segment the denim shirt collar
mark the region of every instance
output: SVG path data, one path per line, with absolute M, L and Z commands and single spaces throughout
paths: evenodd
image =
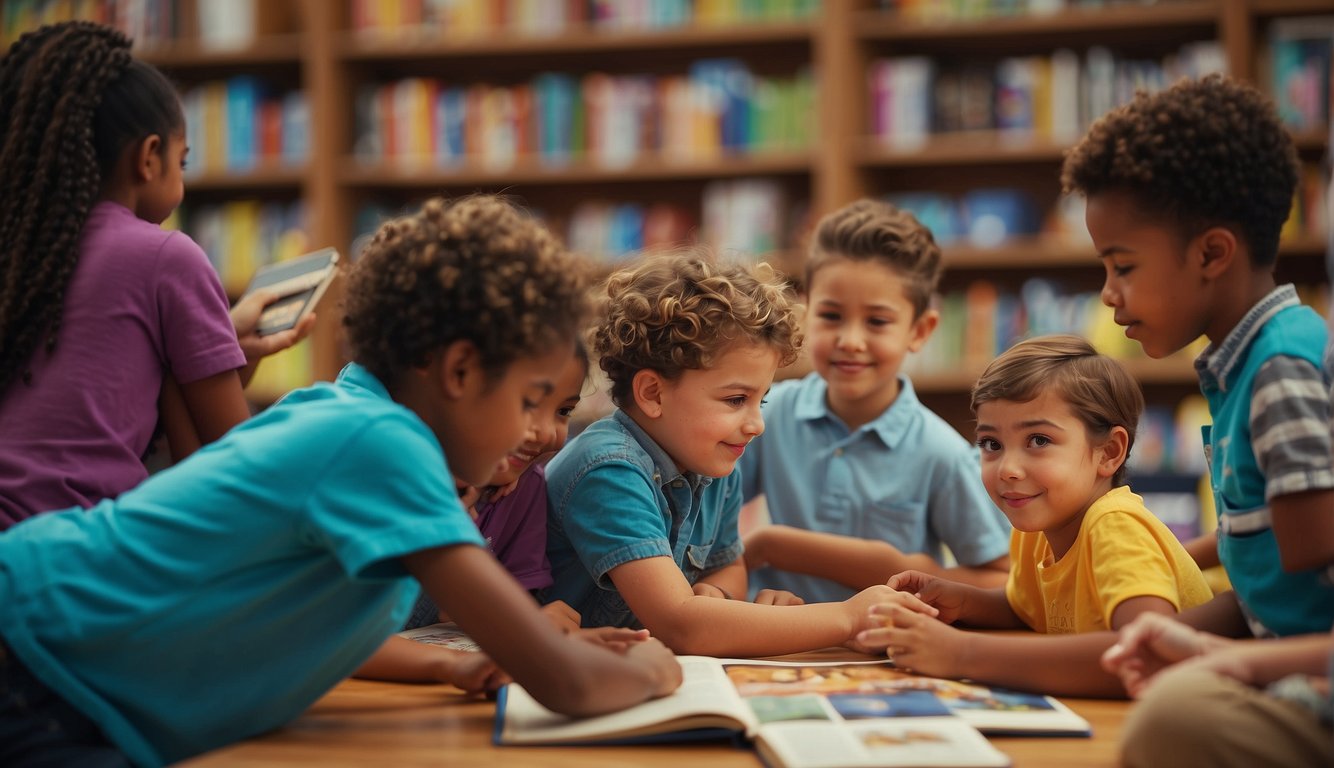
M 1226 391 L 1228 379 L 1237 365 L 1244 361 L 1246 351 L 1257 333 L 1279 311 L 1299 304 L 1298 296 L 1292 283 L 1277 287 L 1251 308 L 1220 344 L 1210 343 L 1194 362 L 1194 367 L 1203 385 Z
M 895 448 L 906 431 L 913 416 L 918 402 L 912 383 L 906 376 L 900 375 L 898 379 L 900 386 L 900 392 L 891 405 L 877 417 L 858 429 L 858 433 L 874 432 L 888 448 Z M 795 418 L 811 421 L 827 419 L 846 427 L 842 420 L 828 408 L 828 385 L 822 378 L 813 374 L 813 381 L 804 382 L 794 408 Z
M 692 490 L 696 492 L 709 485 L 714 478 L 697 474 L 692 472 L 683 473 L 677 468 L 675 463 L 662 447 L 658 445 L 646 431 L 621 409 L 616 409 L 613 414 L 613 419 L 642 447 L 654 464 L 654 480 L 661 487 L 668 486 L 678 479 L 684 480 Z

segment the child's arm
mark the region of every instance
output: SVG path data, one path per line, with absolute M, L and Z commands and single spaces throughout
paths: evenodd
M 693 587 L 693 592 L 697 595 L 709 597 L 721 597 L 725 599 L 746 599 L 748 590 L 746 567 L 744 560 L 738 559 L 731 563 L 701 577 Z
M 915 570 L 969 584 L 985 587 L 1003 586 L 1008 575 L 1009 557 L 1005 556 L 980 566 L 960 566 L 947 568 L 925 553 L 907 554 L 885 541 L 864 539 L 779 525 L 769 525 L 754 531 L 745 540 L 745 566 L 752 570 L 766 566 L 789 572 L 801 573 L 830 580 L 854 589 L 885 583 L 891 576 L 902 571 Z
M 1183 546 L 1201 570 L 1218 566 L 1220 562 L 1218 551 L 1218 532 L 1215 530 L 1198 536 L 1184 543 Z
M 1269 503 L 1273 529 L 1284 571 L 1288 573 L 1334 566 L 1334 490 L 1315 490 L 1272 497 Z
M 678 653 L 718 656 L 770 656 L 847 644 L 867 623 L 869 606 L 882 602 L 896 602 L 935 616 L 935 610 L 906 593 L 898 593 L 883 586 L 873 587 L 844 602 L 789 606 L 762 605 L 736 600 L 719 600 L 697 595 L 676 564 L 669 557 L 657 556 L 626 562 L 612 569 L 608 575 L 630 609 L 650 632 Z
M 159 402 L 159 414 L 173 462 L 179 462 L 200 448 L 201 442 L 188 412 L 180 386 L 169 373 L 164 379 Z
M 1202 631 L 1228 638 L 1241 638 L 1253 636 L 1241 610 L 1240 604 L 1234 591 L 1230 590 L 1216 595 L 1213 599 L 1205 603 L 1183 611 L 1178 616 L 1178 620 L 1186 625 Z
M 994 588 L 984 588 L 955 582 L 918 571 L 907 571 L 891 577 L 887 583 L 891 588 L 912 593 L 926 603 L 939 611 L 938 619 L 948 624 L 957 622 L 973 627 L 997 629 L 1027 629 L 1028 627 L 1012 608 L 1006 596 L 1004 587 Z
M 560 632 L 538 609 L 525 591 L 486 550 L 470 545 L 454 545 L 415 552 L 402 558 L 405 566 L 425 587 L 433 600 L 502 668 L 548 709 L 571 716 L 587 716 L 615 711 L 673 691 L 681 682 L 681 669 L 669 650 L 654 638 L 633 644 L 620 653 Z
M 402 682 L 443 683 L 451 684 L 469 693 L 483 692 L 496 689 L 509 680 L 485 653 L 462 651 L 417 642 L 397 635 L 389 637 L 376 653 L 357 670 L 355 677 Z
M 159 401 L 159 412 L 174 462 L 179 462 L 205 444 L 212 442 L 249 417 L 250 411 L 244 397 L 236 371 L 227 371 L 189 384 L 180 384 L 170 373 L 165 377 Z
M 1117 639 L 1113 632 L 1102 632 L 1066 635 L 1049 635 L 1009 633 L 997 634 L 963 631 L 898 606 L 877 606 L 876 616 L 884 624 L 879 628 L 863 632 L 858 639 L 870 648 L 884 648 L 898 666 L 929 676 L 970 679 L 983 683 L 1054 695 L 1106 698 L 1124 698 L 1125 691 L 1119 679 L 1099 666 L 1099 658 Z

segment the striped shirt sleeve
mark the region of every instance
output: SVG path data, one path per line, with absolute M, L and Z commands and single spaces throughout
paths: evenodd
M 1305 359 L 1280 354 L 1265 362 L 1256 374 L 1252 390 L 1250 423 L 1252 438 L 1252 446 L 1259 468 L 1266 478 L 1266 501 L 1282 495 L 1334 488 L 1334 457 L 1331 453 L 1331 432 L 1329 392 L 1320 369 Z

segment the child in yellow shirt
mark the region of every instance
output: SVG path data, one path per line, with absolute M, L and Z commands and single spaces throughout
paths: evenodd
M 1065 335 L 1036 338 L 1019 343 L 992 362 L 974 388 L 972 396 L 984 486 L 1015 528 L 1011 541 L 1011 573 L 1005 588 L 983 589 L 908 570 L 890 579 L 889 586 L 914 593 L 940 610 L 939 620 L 895 606 L 878 606 L 871 611 L 885 618 L 886 627 L 864 632 L 859 640 L 869 646 L 886 648 L 898 663 L 926 673 L 1075 695 L 1124 695 L 1118 682 L 1098 666 L 1097 655 L 1115 640 L 1111 633 L 1145 612 L 1172 614 L 1206 602 L 1213 597 L 1197 565 L 1168 528 L 1124 484 L 1125 464 L 1144 403 L 1137 384 L 1118 364 L 1095 351 L 1084 339 Z M 1049 635 L 1082 634 L 1077 638 L 1028 638 L 967 633 L 948 627 L 949 622 L 976 627 L 1032 630 Z

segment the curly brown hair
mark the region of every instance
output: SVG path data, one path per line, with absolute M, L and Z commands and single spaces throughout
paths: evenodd
M 52 352 L 59 336 L 65 292 L 78 261 L 81 232 L 106 176 L 127 146 L 155 134 L 161 136 L 164 154 L 168 136 L 184 130 L 184 119 L 176 92 L 169 81 L 155 68 L 130 56 L 131 41 L 115 29 L 80 20 L 45 26 L 21 36 L 0 61 L 0 182 L 0 340 L 0 394 L 17 378 L 31 384 L 29 362 L 39 345 Z
M 1248 246 L 1254 266 L 1272 266 L 1277 256 L 1279 232 L 1289 214 L 1298 177 L 1297 153 L 1271 102 L 1249 85 L 1216 74 L 1200 79 L 1185 79 L 1158 93 L 1139 92 L 1130 103 L 1113 110 L 1094 123 L 1082 140 L 1066 154 L 1061 181 L 1066 192 L 1077 191 L 1089 196 L 1111 191 L 1126 191 L 1136 199 L 1140 212 L 1170 225 L 1184 241 L 1212 226 L 1229 226 Z
M 779 352 L 781 366 L 794 361 L 801 343 L 797 312 L 789 286 L 766 264 L 747 266 L 732 262 L 717 262 L 702 251 L 693 249 L 648 256 L 639 264 L 625 268 L 608 277 L 602 317 L 592 334 L 592 349 L 611 382 L 611 397 L 618 406 L 630 402 L 633 376 L 640 370 L 654 370 L 669 380 L 677 379 L 687 370 L 708 368 L 714 358 L 734 341 L 743 340 L 770 345 Z
M 484 367 L 493 382 L 514 360 L 540 351 L 549 345 L 576 337 L 587 315 L 589 272 L 586 262 L 567 251 L 541 223 L 504 198 L 485 194 L 454 199 L 431 198 L 416 213 L 387 221 L 378 230 L 353 267 L 349 283 L 344 321 L 355 360 L 391 386 L 405 370 L 427 364 L 430 353 L 462 339 L 477 346 Z
M 817 225 L 805 269 L 805 285 L 809 292 L 815 273 L 833 261 L 840 259 L 875 263 L 888 267 L 907 281 L 915 318 L 926 311 L 942 274 L 941 253 L 929 229 L 923 225 L 910 213 L 885 202 L 863 198 L 823 217 Z
M 1116 426 L 1123 427 L 1128 433 L 1127 458 L 1133 445 L 1144 401 L 1139 385 L 1118 362 L 1097 352 L 1087 340 L 1074 335 L 1056 334 L 1027 339 L 1016 344 L 996 358 L 988 365 L 971 391 L 971 408 L 975 415 L 980 404 L 997 400 L 1028 402 L 1047 392 L 1054 392 L 1067 402 L 1094 439 L 1105 439 Z M 1112 479 L 1114 487 L 1125 483 L 1126 465 L 1123 461 Z

